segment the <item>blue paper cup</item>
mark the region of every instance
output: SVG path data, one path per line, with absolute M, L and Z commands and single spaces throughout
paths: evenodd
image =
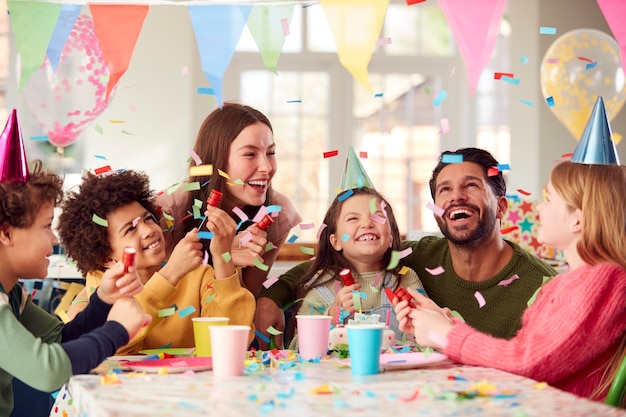
M 380 358 L 384 325 L 385 324 L 372 324 L 350 325 L 346 326 L 348 337 L 349 351 L 352 375 L 357 376 L 378 374 L 380 367 Z

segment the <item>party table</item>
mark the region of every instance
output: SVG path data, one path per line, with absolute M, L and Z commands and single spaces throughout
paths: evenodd
M 168 373 L 123 372 L 105 375 L 81 375 L 72 377 L 68 386 L 73 399 L 67 410 L 56 410 L 60 415 L 90 417 L 136 416 L 279 416 L 294 417 L 317 416 L 495 416 L 518 417 L 543 416 L 626 416 L 626 411 L 583 399 L 527 378 L 488 368 L 463 366 L 445 361 L 415 369 L 386 370 L 377 375 L 362 377 L 352 377 L 350 368 L 337 358 L 327 358 L 316 363 L 302 362 L 298 359 L 248 363 L 245 376 L 216 379 L 211 371 Z

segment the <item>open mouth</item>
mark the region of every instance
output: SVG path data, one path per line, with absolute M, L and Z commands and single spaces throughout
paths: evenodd
M 379 240 L 379 237 L 376 235 L 370 233 L 359 236 L 357 239 L 357 241 L 361 242 L 370 241 L 374 241 Z
M 474 213 L 473 211 L 466 209 L 454 209 L 449 212 L 447 217 L 451 220 L 455 221 L 460 220 L 466 219 L 472 217 Z
M 160 246 L 160 242 L 161 241 L 157 240 L 144 247 L 143 250 L 149 250 L 157 248 Z
M 254 188 L 258 190 L 264 190 L 266 189 L 268 185 L 268 181 L 266 180 L 252 180 L 247 182 L 247 185 Z

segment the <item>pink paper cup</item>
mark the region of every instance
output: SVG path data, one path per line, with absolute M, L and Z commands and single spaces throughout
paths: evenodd
M 192 319 L 195 345 L 195 355 L 198 357 L 212 357 L 211 346 L 211 339 L 209 329 L 210 326 L 223 326 L 227 325 L 230 319 L 227 317 L 194 317 Z
M 301 358 L 305 360 L 313 360 L 326 355 L 328 347 L 329 334 L 331 321 L 331 316 L 311 315 L 296 315 L 298 336 L 299 353 Z
M 213 375 L 217 377 L 223 377 L 242 376 L 244 372 L 244 363 L 248 346 L 248 342 L 251 326 L 233 325 L 227 325 L 225 326 L 213 326 L 209 327 L 211 337 L 212 363 Z

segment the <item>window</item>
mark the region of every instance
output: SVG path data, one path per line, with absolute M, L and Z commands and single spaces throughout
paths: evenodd
M 462 99 L 455 97 L 455 105 L 432 106 L 433 98 L 442 89 L 467 90 L 464 69 L 454 75 L 455 65 L 463 65 L 457 56 L 453 38 L 443 15 L 437 6 L 422 4 L 418 7 L 406 7 L 405 1 L 392 1 L 388 8 L 382 37 L 390 37 L 391 43 L 377 47 L 368 69 L 375 94 L 368 93 L 340 64 L 332 35 L 321 6 L 296 7 L 276 75 L 264 69 L 252 38 L 246 29 L 225 78 L 225 89 L 238 92 L 239 100 L 262 110 L 273 122 L 277 146 L 278 172 L 273 181 L 274 187 L 292 198 L 306 223 L 312 222 L 319 226 L 326 210 L 337 192 L 348 147 L 353 145 L 357 152 L 367 152 L 367 158 L 361 161 L 378 190 L 389 199 L 394 209 L 402 234 L 410 236 L 414 230 L 438 231 L 437 225 L 426 203 L 431 200 L 428 180 L 441 150 L 469 146 L 479 146 L 492 151 L 497 158 L 508 161 L 509 145 L 506 87 L 489 83 L 473 97 Z M 500 36 L 492 63 L 497 68 L 485 70 L 484 77 L 507 66 L 506 37 Z M 310 231 L 295 230 L 300 242 L 315 240 L 315 229 Z M 339 149 L 339 157 L 322 159 L 323 151 Z M 452 133 L 442 133 L 442 119 L 450 119 Z M 473 106 L 469 121 L 458 110 Z M 471 137 L 469 143 L 459 133 L 465 129 Z

